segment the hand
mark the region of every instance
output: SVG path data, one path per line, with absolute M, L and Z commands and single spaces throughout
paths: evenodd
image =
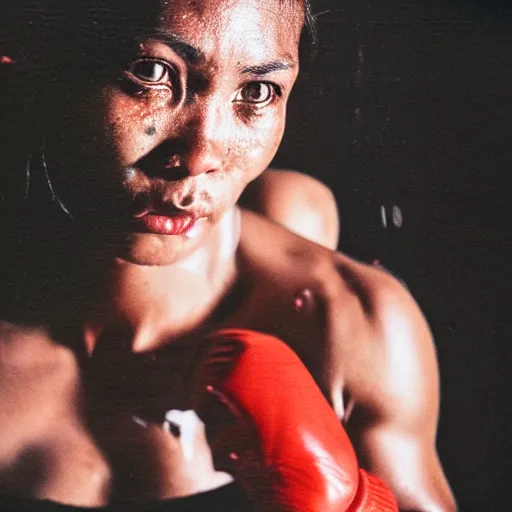
M 139 489 L 137 497 L 150 500 L 183 497 L 217 488 L 233 481 L 232 476 L 227 473 L 215 470 L 213 463 L 211 451 L 206 439 L 204 424 L 193 410 L 184 411 L 172 410 L 166 413 L 164 424 L 149 423 L 137 417 L 131 418 L 139 431 L 142 450 L 149 448 L 152 456 L 148 457 L 147 453 L 139 459 L 141 463 L 134 474 L 133 469 L 131 475 Z M 152 461 L 152 468 L 148 471 L 146 464 L 142 463 L 143 459 Z

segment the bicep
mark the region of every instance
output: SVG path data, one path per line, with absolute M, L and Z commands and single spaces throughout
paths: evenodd
M 377 341 L 374 347 L 375 360 L 366 370 L 376 376 L 368 380 L 372 384 L 362 391 L 350 419 L 352 439 L 362 465 L 385 480 L 396 494 L 401 510 L 434 511 L 455 510 L 454 500 L 436 451 L 436 437 L 439 408 L 439 377 L 436 353 L 430 330 L 421 312 L 409 293 L 388 276 L 384 280 L 392 285 L 375 295 L 380 302 L 375 305 L 378 312 Z
M 355 447 L 362 466 L 373 474 L 383 479 L 390 487 L 397 498 L 401 510 L 420 511 L 436 511 L 455 510 L 454 500 L 447 482 L 435 448 L 435 444 L 430 437 L 423 435 L 419 432 L 410 431 L 390 422 L 388 423 L 368 425 L 360 429 L 357 435 L 353 437 Z

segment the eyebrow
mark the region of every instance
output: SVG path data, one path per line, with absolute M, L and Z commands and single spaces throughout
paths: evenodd
M 265 75 L 273 72 L 291 69 L 295 66 L 292 62 L 287 61 L 283 60 L 277 60 L 265 64 L 246 67 L 242 69 L 242 74 L 251 74 L 259 76 Z
M 197 64 L 206 58 L 203 51 L 186 42 L 178 36 L 166 31 L 158 31 L 149 35 L 149 38 L 158 40 L 169 47 L 184 60 L 192 64 Z
M 155 39 L 165 44 L 184 60 L 193 65 L 197 64 L 206 59 L 204 52 L 200 49 L 186 42 L 178 36 L 170 32 L 157 30 L 159 31 L 149 35 L 149 38 Z M 259 65 L 249 66 L 242 68 L 241 73 L 262 76 L 278 71 L 293 69 L 295 67 L 295 63 L 282 59 Z

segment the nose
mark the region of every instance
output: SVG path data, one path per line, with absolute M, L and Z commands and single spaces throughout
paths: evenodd
M 199 104 L 196 111 L 191 117 L 184 129 L 184 150 L 181 156 L 181 166 L 191 175 L 197 175 L 216 172 L 224 167 L 228 151 L 231 129 L 229 115 L 225 107 L 214 102 Z

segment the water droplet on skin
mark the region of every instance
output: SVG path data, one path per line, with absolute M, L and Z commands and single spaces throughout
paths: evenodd
M 313 296 L 312 291 L 306 288 L 302 290 L 295 296 L 294 301 L 294 308 L 296 313 L 305 314 L 309 314 L 313 307 Z

